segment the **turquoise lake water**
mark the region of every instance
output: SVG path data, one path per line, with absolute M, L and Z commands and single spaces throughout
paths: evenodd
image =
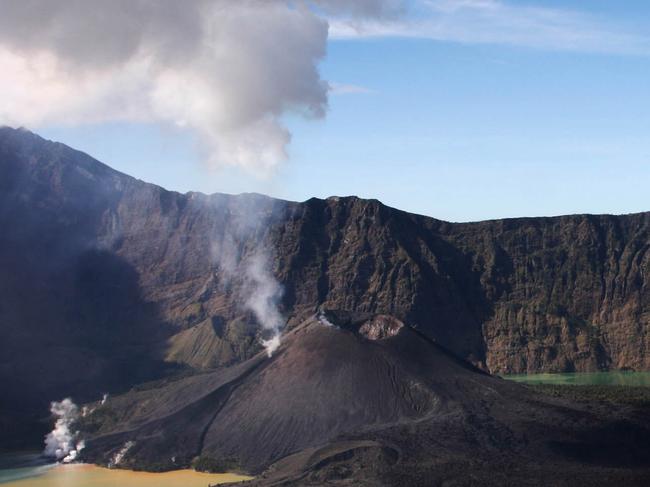
M 530 384 L 580 385 L 614 385 L 650 387 L 650 372 L 618 371 L 610 371 L 608 372 L 578 373 L 548 373 L 538 374 L 504 375 L 503 378 L 519 382 Z

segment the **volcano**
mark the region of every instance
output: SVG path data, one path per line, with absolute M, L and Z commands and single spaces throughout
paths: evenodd
M 70 397 L 91 412 L 79 420 L 86 461 L 126 468 L 165 470 L 194 465 L 209 470 L 236 470 L 257 475 L 253 485 L 650 485 L 649 401 L 579 400 L 507 382 L 489 374 L 650 369 L 650 213 L 523 218 L 456 224 L 393 209 L 377 201 L 344 196 L 293 202 L 256 195 L 177 193 L 134 179 L 64 145 L 45 140 L 25 130 L 0 128 L 0 383 L 0 427 L 5 448 L 39 448 L 50 426 L 46 417 L 50 401 Z M 268 358 L 257 321 L 241 303 L 247 299 L 244 265 L 261 249 L 272 249 L 268 270 L 284 291 L 276 304 L 286 326 L 281 347 Z M 215 243 L 221 243 L 252 214 L 255 222 L 234 243 L 239 262 L 229 270 L 215 256 Z M 104 404 L 90 402 L 110 393 Z
M 308 320 L 320 307 L 393 316 L 473 365 L 494 374 L 650 369 L 650 213 L 627 215 L 575 215 L 547 218 L 521 218 L 468 223 L 452 223 L 391 208 L 377 201 L 351 197 L 314 198 L 298 203 L 250 194 L 234 195 L 173 192 L 135 179 L 63 144 L 47 141 L 26 130 L 0 127 L 0 380 L 4 387 L 0 400 L 0 426 L 8 448 L 38 448 L 50 427 L 46 417 L 50 401 L 71 397 L 78 403 L 92 402 L 106 392 L 114 396 L 152 381 L 182 376 L 218 377 L 217 371 L 234 370 L 262 350 L 256 319 L 242 309 L 245 268 L 231 268 L 229 280 L 213 249 L 252 213 L 255 223 L 235 244 L 241 263 L 249 262 L 259 249 L 270 249 L 269 269 L 284 291 L 277 307 L 291 329 Z
M 128 456 L 135 465 L 141 460 L 176 457 L 177 462 L 205 454 L 221 462 L 233 460 L 247 471 L 258 473 L 272 462 L 301 449 L 321 444 L 342 434 L 362 428 L 419 420 L 446 410 L 458 394 L 459 380 L 466 379 L 461 386 L 472 391 L 477 383 L 512 387 L 458 360 L 398 320 L 389 316 L 330 312 L 325 315 L 315 316 L 296 327 L 285 336 L 279 350 L 270 358 L 263 352 L 235 367 L 177 381 L 163 387 L 112 398 L 105 407 L 119 418 L 119 432 L 101 428 L 102 435 L 92 442 L 110 455 L 113 450 L 105 446 L 115 442 L 115 449 L 127 442 L 135 443 Z M 96 414 L 107 415 L 99 407 Z
M 604 478 L 639 485 L 650 477 L 650 433 L 647 421 L 626 417 L 612 417 L 606 409 L 577 405 L 538 394 L 526 387 L 494 377 L 461 360 L 411 326 L 391 316 L 328 310 L 317 314 L 291 329 L 274 355 L 269 358 L 264 351 L 239 365 L 192 377 L 150 385 L 110 399 L 80 422 L 90 438 L 83 457 L 96 463 L 113 464 L 119 454 L 120 468 L 174 469 L 196 463 L 258 475 L 255 485 L 323 485 L 433 485 L 450 480 L 453 485 L 512 485 L 543 478 L 552 472 L 555 486 L 576 479 L 596 485 Z

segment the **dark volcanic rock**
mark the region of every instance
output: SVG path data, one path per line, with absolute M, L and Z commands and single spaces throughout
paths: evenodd
M 446 481 L 458 485 L 560 485 L 578 481 L 580 485 L 618 484 L 643 485 L 650 477 L 650 423 L 646 417 L 596 404 L 576 404 L 538 394 L 524 386 L 493 377 L 460 360 L 412 328 L 388 316 L 344 314 L 328 313 L 328 321 L 315 317 L 293 328 L 271 359 L 263 352 L 239 365 L 112 398 L 85 418 L 81 426 L 95 425 L 83 458 L 108 465 L 130 445 L 118 466 L 129 468 L 166 469 L 184 467 L 199 457 L 203 463 L 255 474 L 268 469 L 252 483 L 256 485 L 439 485 Z M 390 336 L 367 336 L 366 329 L 377 329 L 378 324 L 390 324 Z
M 346 432 L 368 427 L 417 420 L 445 408 L 463 376 L 476 374 L 471 366 L 453 358 L 413 330 L 403 327 L 390 338 L 369 340 L 361 330 L 369 323 L 377 322 L 377 317 L 362 317 L 353 325 L 341 327 L 324 324 L 315 317 L 296 327 L 285 336 L 279 350 L 269 359 L 264 351 L 238 366 L 173 382 L 163 387 L 111 398 L 105 406 L 96 410 L 100 418 L 109 414 L 120 419 L 113 426 L 100 423 L 99 437 L 89 443 L 87 454 L 93 461 L 102 460 L 106 463 L 128 441 L 135 443 L 124 464 L 136 466 L 173 457 L 181 465 L 198 456 L 212 457 L 221 462 L 228 460 L 250 472 L 258 472 L 273 461 L 304 448 L 315 446 Z M 483 374 L 479 374 L 486 381 L 496 381 Z
M 47 402 L 69 394 L 82 401 L 95 399 L 104 391 L 117 392 L 144 381 L 180 372 L 176 369 L 209 370 L 246 361 L 260 350 L 255 320 L 241 305 L 242 279 L 226 279 L 215 251 L 232 235 L 238 262 L 245 262 L 262 247 L 272 252 L 271 270 L 285 288 L 280 307 L 293 327 L 314 313 L 320 306 L 393 316 L 482 368 L 495 372 L 581 371 L 619 368 L 650 369 L 650 289 L 648 285 L 650 214 L 513 219 L 473 223 L 454 224 L 395 210 L 373 200 L 353 198 L 312 199 L 300 204 L 254 195 L 180 194 L 135 180 L 63 145 L 46 141 L 26 131 L 4 128 L 0 130 L 0 348 L 0 377 L 7 395 L 0 400 L 0 414 L 7 425 L 30 411 L 46 411 Z M 392 328 L 381 325 L 370 330 L 379 337 Z

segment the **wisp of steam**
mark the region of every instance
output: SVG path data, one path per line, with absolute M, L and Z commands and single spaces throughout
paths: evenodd
M 281 333 L 286 321 L 280 310 L 279 306 L 284 290 L 282 286 L 275 277 L 272 268 L 273 261 L 269 243 L 268 234 L 279 213 L 275 207 L 275 202 L 269 198 L 258 195 L 242 195 L 231 197 L 228 203 L 228 219 L 225 225 L 220 227 L 211 244 L 212 255 L 218 267 L 218 278 L 224 287 L 235 293 L 236 301 L 240 307 L 252 313 L 262 330 L 262 344 L 265 348 L 269 357 L 279 348 L 281 340 Z
M 251 232 L 248 226 L 241 224 L 232 232 L 228 232 L 219 243 L 213 243 L 213 254 L 219 265 L 222 283 L 229 284 L 236 280 L 242 287 L 235 286 L 239 295 L 239 301 L 245 309 L 253 313 L 257 321 L 266 335 L 261 342 L 265 348 L 269 357 L 278 349 L 281 341 L 281 332 L 286 321 L 277 307 L 283 293 L 283 288 L 273 275 L 269 266 L 270 259 L 267 252 L 259 249 L 251 256 L 243 258 L 236 243 Z M 247 216 L 246 220 L 249 224 L 255 219 Z
M 281 331 L 284 326 L 285 321 L 278 309 L 277 304 L 282 295 L 283 290 L 281 286 L 273 276 L 268 268 L 268 259 L 264 253 L 259 252 L 249 259 L 245 268 L 246 275 L 245 290 L 248 294 L 245 306 L 252 311 L 262 328 L 271 332 L 271 338 L 261 340 L 270 358 L 277 349 L 281 341 Z
M 108 465 L 109 468 L 114 468 L 118 466 L 122 461 L 130 449 L 135 445 L 135 441 L 127 441 L 119 451 L 114 454 L 111 460 Z
M 54 429 L 45 436 L 45 448 L 44 453 L 46 456 L 53 457 L 60 461 L 67 463 L 71 462 L 77 459 L 80 452 L 85 446 L 84 441 L 78 439 L 78 432 L 72 430 L 73 425 L 79 416 L 79 409 L 70 398 L 66 398 L 59 402 L 55 401 L 51 403 L 50 412 L 57 418 Z

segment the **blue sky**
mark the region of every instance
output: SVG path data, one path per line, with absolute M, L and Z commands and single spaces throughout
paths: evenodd
M 378 199 L 391 206 L 452 221 L 578 213 L 624 213 L 650 210 L 646 194 L 650 179 L 650 96 L 650 44 L 645 52 L 650 10 L 646 1 L 549 2 L 498 2 L 499 11 L 471 12 L 453 17 L 448 30 L 431 33 L 425 12 L 378 29 L 375 22 L 356 36 L 336 35 L 328 41 L 326 58 L 318 65 L 322 78 L 348 88 L 330 93 L 327 117 L 313 120 L 289 114 L 282 118 L 292 134 L 288 160 L 267 178 L 258 178 L 242 169 L 209 167 L 192 131 L 166 125 L 112 122 L 69 127 L 50 123 L 36 129 L 39 134 L 83 150 L 121 171 L 172 190 L 235 193 L 254 191 L 293 200 L 334 195 L 354 195 Z M 568 21 L 550 26 L 543 24 L 552 14 Z

